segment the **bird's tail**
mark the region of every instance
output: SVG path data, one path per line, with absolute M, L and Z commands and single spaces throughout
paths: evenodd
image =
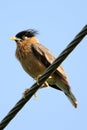
M 72 104 L 76 109 L 78 104 L 78 103 L 76 98 L 72 92 L 70 90 L 67 94 L 66 92 L 65 94 Z

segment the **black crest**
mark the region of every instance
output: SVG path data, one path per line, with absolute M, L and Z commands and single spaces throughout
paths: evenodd
M 15 36 L 18 38 L 23 39 L 25 37 L 32 37 L 36 35 L 37 34 L 39 33 L 37 31 L 32 29 L 27 29 L 29 30 L 25 30 L 20 32 Z

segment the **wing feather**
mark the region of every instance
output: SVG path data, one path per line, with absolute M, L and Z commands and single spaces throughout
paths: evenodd
M 33 53 L 37 58 L 39 60 L 47 67 L 51 64 L 52 64 L 52 63 L 55 59 L 54 55 L 45 47 L 42 45 L 38 43 L 39 44 L 36 44 L 32 45 L 31 50 L 32 48 Z M 54 73 L 59 76 L 62 81 L 66 84 L 68 85 L 68 79 L 66 74 L 63 68 L 61 67 L 63 66 L 59 66 L 55 72 Z

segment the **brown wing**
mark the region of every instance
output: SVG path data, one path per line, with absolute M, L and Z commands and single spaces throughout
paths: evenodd
M 52 64 L 52 63 L 55 59 L 54 55 L 45 47 L 42 45 L 38 43 L 37 43 L 33 45 L 32 44 L 31 50 L 32 48 L 33 53 L 37 58 L 38 59 L 47 67 L 51 64 Z M 55 74 L 59 76 L 63 83 L 64 82 L 66 84 L 68 84 L 67 76 L 64 70 L 60 65 L 55 72 Z

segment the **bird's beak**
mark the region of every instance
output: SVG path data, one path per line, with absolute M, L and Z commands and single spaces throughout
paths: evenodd
M 15 37 L 11 37 L 10 40 L 19 41 L 22 39 Z
M 11 37 L 10 40 L 14 40 L 14 41 L 18 39 L 15 37 Z

